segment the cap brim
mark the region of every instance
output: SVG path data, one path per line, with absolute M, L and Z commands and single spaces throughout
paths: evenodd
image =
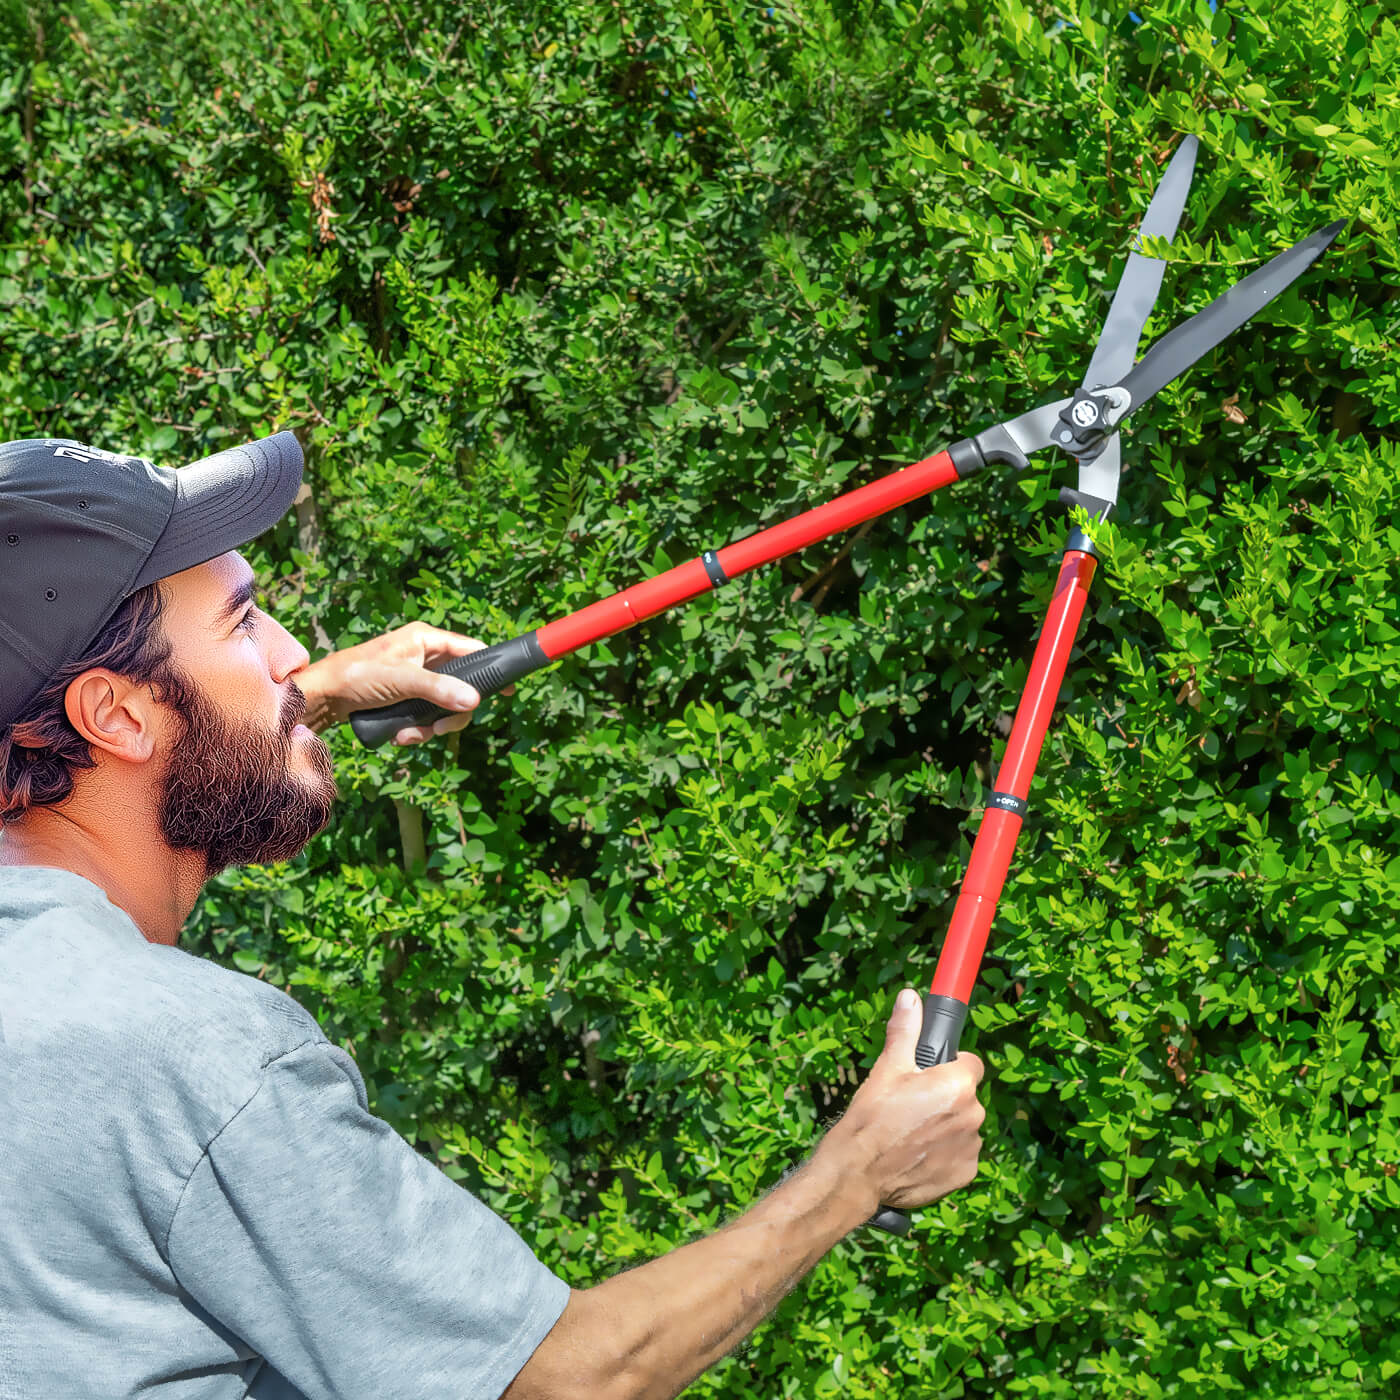
M 245 545 L 279 521 L 293 503 L 301 483 L 304 461 L 301 447 L 292 431 L 283 432 L 223 451 L 176 470 L 176 501 L 168 522 L 146 562 L 129 589 L 130 594 L 159 579 L 183 571 Z

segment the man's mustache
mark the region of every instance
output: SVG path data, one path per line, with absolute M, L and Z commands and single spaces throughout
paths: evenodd
M 283 701 L 282 712 L 282 730 L 284 737 L 289 736 L 297 725 L 303 721 L 307 708 L 307 702 L 304 693 L 292 680 L 287 682 L 288 689 Z

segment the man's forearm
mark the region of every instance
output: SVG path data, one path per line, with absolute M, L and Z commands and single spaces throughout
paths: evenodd
M 743 1215 L 714 1234 L 576 1294 L 556 1328 L 506 1393 L 506 1400 L 548 1400 L 584 1395 L 602 1400 L 667 1400 L 746 1337 L 833 1245 L 872 1214 L 877 1205 L 859 1172 L 843 1170 L 836 1144 L 826 1144 L 801 1169 Z

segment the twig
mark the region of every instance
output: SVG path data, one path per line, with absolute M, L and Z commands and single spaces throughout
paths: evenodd
M 414 49 L 403 24 L 398 15 L 395 7 L 394 0 L 385 0 L 385 7 L 398 31 L 405 46 L 405 50 L 409 57 L 416 57 Z
M 809 589 L 818 585 L 830 575 L 851 551 L 855 542 L 865 537 L 873 527 L 874 520 L 863 523 L 856 533 L 838 552 L 830 561 L 793 590 L 790 601 L 799 601 Z M 818 605 L 820 598 L 813 600 L 813 608 Z M 825 594 L 824 588 L 821 597 Z

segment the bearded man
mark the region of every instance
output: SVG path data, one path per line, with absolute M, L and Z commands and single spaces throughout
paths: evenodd
M 807 1162 L 753 1208 L 715 1233 L 588 1289 L 570 1289 L 511 1228 L 371 1113 L 356 1064 L 290 995 L 178 949 L 179 933 L 208 878 L 230 866 L 291 860 L 331 819 L 336 791 L 329 752 L 317 732 L 361 709 L 419 696 L 457 713 L 431 730 L 401 730 L 401 744 L 466 724 L 480 696 L 431 665 L 483 644 L 416 623 L 318 661 L 255 602 L 254 574 L 237 550 L 281 518 L 301 485 L 302 451 L 287 431 L 173 470 L 62 439 L 34 439 L 0 445 L 0 1291 L 0 1398 L 144 1397 L 148 1400 L 488 1400 L 605 1400 L 672 1396 L 746 1336 L 827 1250 L 884 1204 L 925 1205 L 973 1179 L 980 1147 L 977 1056 L 919 1072 L 912 1057 L 922 1021 L 916 995 L 900 993 L 876 1065 Z

